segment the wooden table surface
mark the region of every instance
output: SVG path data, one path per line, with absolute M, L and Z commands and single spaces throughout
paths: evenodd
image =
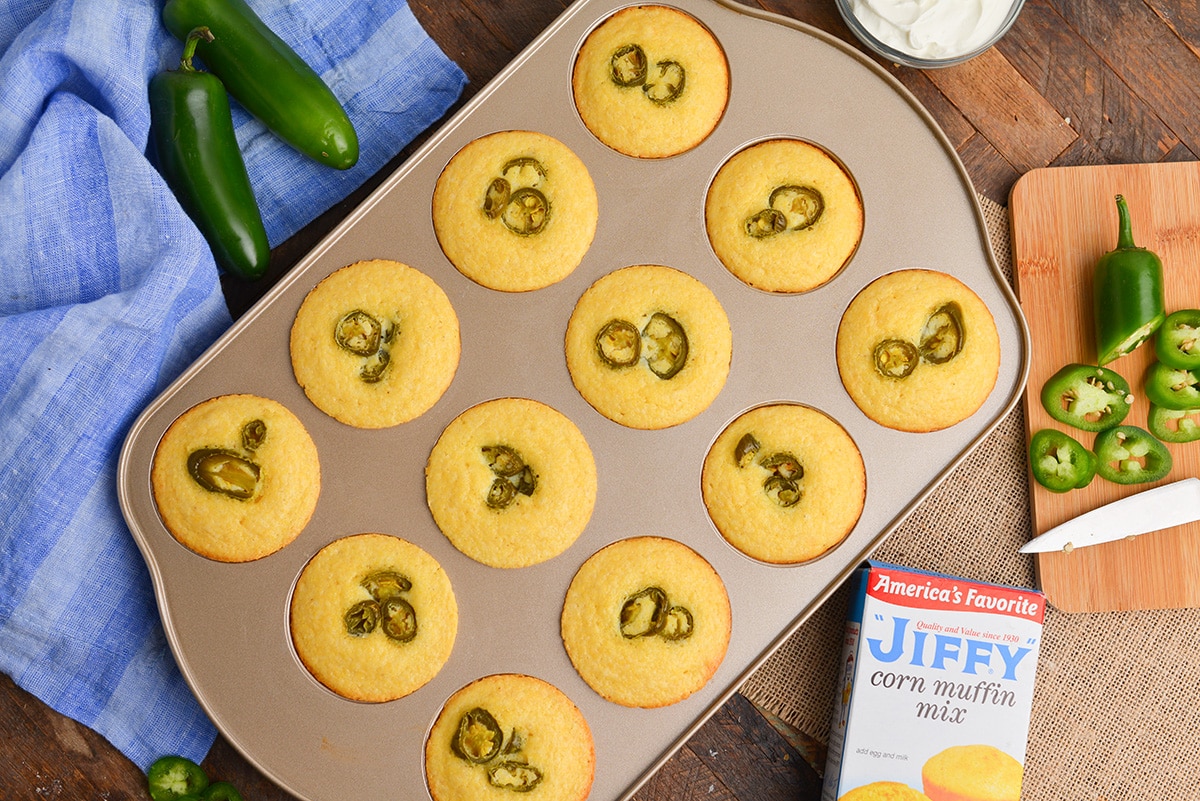
M 1003 205 L 1015 180 L 1026 171 L 1044 166 L 1196 160 L 1200 151 L 1200 5 L 1194 0 L 1029 0 L 1013 28 L 997 46 L 961 66 L 926 72 L 885 65 L 929 110 L 960 155 L 979 193 Z M 737 694 L 637 793 L 640 801 L 690 798 L 806 801 L 819 796 L 822 747 L 767 716 Z M 0 779 L 0 797 L 7 799 L 145 799 L 144 778 L 138 769 L 97 734 L 52 711 L 0 674 Z M 460 103 L 471 98 L 569 5 L 559 0 L 411 0 L 413 11 L 434 39 L 471 79 Z M 226 282 L 226 297 L 235 316 L 243 312 L 420 144 L 418 140 L 361 189 L 274 250 L 268 277 L 252 286 Z M 290 799 L 252 767 L 221 737 L 204 763 L 212 776 L 235 782 L 248 800 Z M 757 0 L 756 6 L 806 22 L 849 42 L 854 39 L 830 0 Z

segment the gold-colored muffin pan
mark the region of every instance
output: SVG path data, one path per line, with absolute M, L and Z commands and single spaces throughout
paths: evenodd
M 893 78 L 854 49 L 810 27 L 725 0 L 672 0 L 711 29 L 727 52 L 733 80 L 727 113 L 711 137 L 686 154 L 662 160 L 635 160 L 605 147 L 584 127 L 573 106 L 569 79 L 575 53 L 587 33 L 623 4 L 609 0 L 579 0 L 568 9 L 143 412 L 129 434 L 118 468 L 121 506 L 151 573 L 167 636 L 184 676 L 223 735 L 270 778 L 302 800 L 427 799 L 421 752 L 426 733 L 444 701 L 461 686 L 491 672 L 523 672 L 548 680 L 572 698 L 590 722 L 597 750 L 593 799 L 628 798 L 1016 404 L 1027 373 L 1028 337 L 1018 305 L 994 262 L 978 203 L 961 163 L 931 118 Z M 655 710 L 629 709 L 603 700 L 578 677 L 561 644 L 558 615 L 569 580 L 588 556 L 612 541 L 645 533 L 676 538 L 702 554 L 724 578 L 733 607 L 733 632 L 726 659 L 706 687 L 678 704 Z M 424 500 L 424 461 L 442 429 L 464 408 L 505 395 L 531 397 L 562 411 L 578 425 L 596 454 L 599 494 L 591 523 L 572 547 L 547 563 L 511 571 L 482 566 L 456 551 L 435 525 Z M 412 422 L 381 431 L 350 428 L 316 410 L 293 379 L 288 352 L 288 329 L 305 294 L 334 269 L 370 257 L 395 259 L 424 271 L 446 290 L 462 322 L 462 358 L 454 382 L 433 409 Z M 150 490 L 150 464 L 158 439 L 175 418 L 197 402 L 226 393 L 253 393 L 279 400 L 301 418 L 316 442 L 322 460 L 323 490 L 310 524 L 291 545 L 257 562 L 231 565 L 203 559 L 176 542 L 159 521 Z M 296 577 L 318 549 L 338 538 L 365 531 L 393 534 L 417 543 L 439 561 L 453 582 L 460 609 L 459 638 L 438 677 L 406 698 L 383 704 L 351 703 L 320 686 L 301 665 L 288 638 L 288 605 Z M 596 278 L 637 263 L 661 263 L 691 273 L 717 294 L 731 321 L 734 346 L 729 380 L 711 407 L 686 423 L 661 431 L 629 430 L 599 415 L 576 393 L 565 365 L 562 336 L 574 302 Z M 839 382 L 833 344 L 841 313 L 860 289 L 883 273 L 912 266 L 951 272 L 981 296 L 995 316 L 1003 351 L 998 382 L 984 406 L 966 421 L 938 433 L 908 434 L 882 428 L 858 411 Z M 441 253 L 432 227 L 429 201 L 440 170 L 458 149 L 486 132 L 532 128 L 560 139 L 588 165 L 599 195 L 600 215 L 594 243 L 573 275 L 545 289 L 515 295 L 488 290 L 460 275 Z M 798 567 L 767 566 L 736 552 L 717 534 L 700 500 L 700 468 L 707 449 L 726 424 L 748 408 L 770 401 L 796 401 L 826 412 L 845 427 L 863 452 L 867 473 L 866 510 L 848 539 L 823 558 Z M 862 244 L 849 266 L 827 285 L 803 295 L 772 295 L 744 286 L 717 261 L 704 234 L 703 206 L 707 187 L 724 160 L 751 142 L 775 136 L 799 137 L 821 144 L 845 164 L 861 188 L 866 220 Z

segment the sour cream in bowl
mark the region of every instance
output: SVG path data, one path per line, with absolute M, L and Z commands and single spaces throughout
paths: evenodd
M 987 50 L 1007 32 L 1020 12 L 1024 0 L 837 0 L 838 8 L 845 22 L 862 42 L 881 56 L 897 63 L 918 68 L 937 68 L 961 63 Z

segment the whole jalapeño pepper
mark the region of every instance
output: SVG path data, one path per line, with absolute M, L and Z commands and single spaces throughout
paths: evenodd
M 286 43 L 265 24 L 243 0 L 167 0 L 163 10 L 163 20 L 168 30 L 182 41 L 195 26 L 208 26 L 215 40 L 200 44 L 197 53 L 207 68 L 221 79 L 228 91 L 247 111 L 288 144 L 319 162 L 338 169 L 348 169 L 357 162 L 359 151 L 357 134 L 342 105 L 316 72 Z
M 1096 263 L 1093 280 L 1094 324 L 1099 365 L 1104 365 L 1133 351 L 1161 326 L 1165 318 L 1162 264 L 1157 255 L 1134 244 L 1130 216 L 1124 196 L 1116 195 L 1119 221 L 1118 241 L 1115 249 L 1103 255 Z
M 179 69 L 156 74 L 149 84 L 151 139 L 159 169 L 182 207 L 206 239 L 219 266 L 243 279 L 261 278 L 269 263 L 269 246 L 261 215 L 235 136 L 225 87 L 215 75 L 193 69 L 192 58 L 198 41 L 213 34 L 201 26 L 187 36 Z

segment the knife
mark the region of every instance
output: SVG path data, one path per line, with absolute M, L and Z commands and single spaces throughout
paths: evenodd
M 1200 479 L 1192 477 L 1150 489 L 1115 501 L 1085 513 L 1049 530 L 1020 547 L 1020 553 L 1042 553 L 1054 551 L 1064 551 L 1117 540 L 1200 520 Z

